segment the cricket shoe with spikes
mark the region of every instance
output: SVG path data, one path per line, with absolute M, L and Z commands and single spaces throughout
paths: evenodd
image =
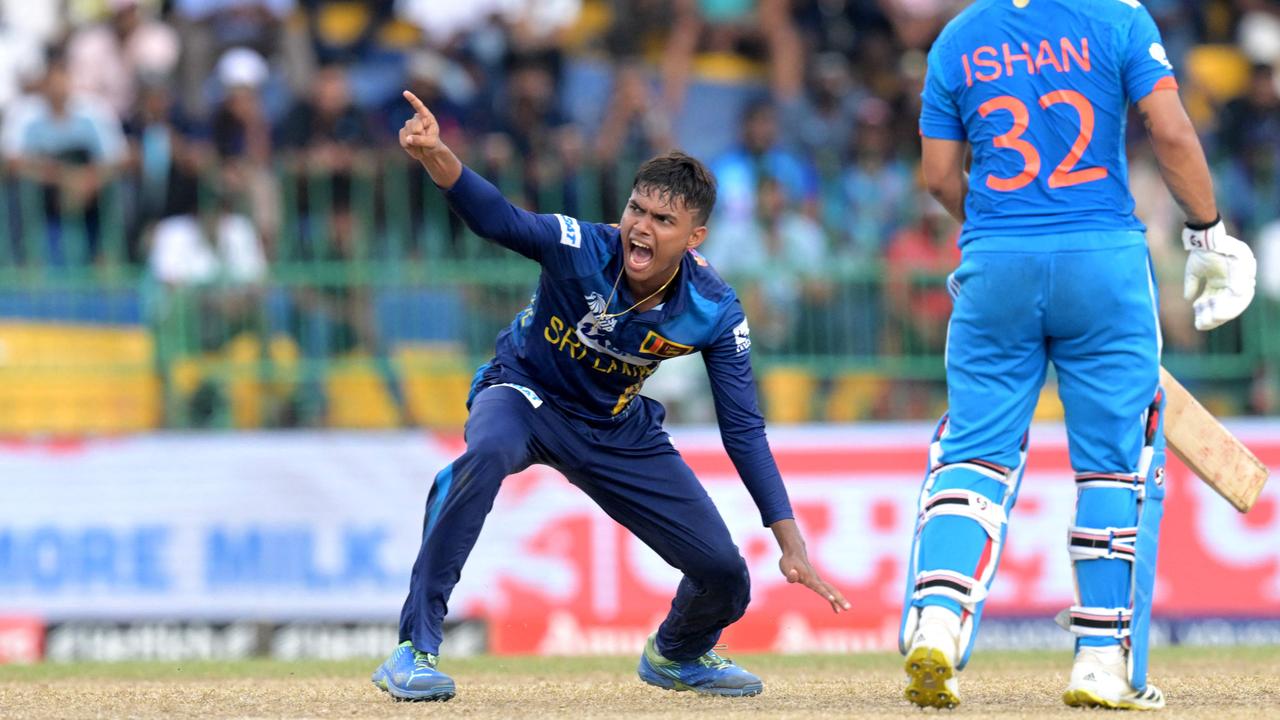
M 1127 663 L 1123 649 L 1118 646 L 1100 647 L 1082 646 L 1076 654 L 1069 685 L 1063 696 L 1066 705 L 1074 707 L 1098 707 L 1128 710 L 1158 710 L 1165 706 L 1164 694 L 1154 685 L 1149 684 L 1141 691 L 1134 689 L 1127 678 Z
M 371 682 L 397 699 L 421 701 L 446 701 L 454 697 L 456 691 L 454 681 L 450 677 L 436 669 L 438 655 L 415 650 L 410 640 L 401 643 L 383 663 L 372 673 Z
M 960 632 L 959 617 L 945 608 L 931 607 L 924 608 L 904 664 L 904 669 L 908 677 L 908 683 L 903 696 L 914 705 L 944 709 L 956 708 L 960 703 L 957 673 L 958 640 Z
M 682 691 L 690 690 L 700 694 L 737 697 L 759 695 L 763 690 L 763 683 L 758 677 L 717 654 L 714 648 L 696 659 L 681 661 L 667 659 L 659 653 L 656 644 L 656 635 L 651 635 L 648 639 L 637 670 L 640 679 L 649 684 L 669 690 Z

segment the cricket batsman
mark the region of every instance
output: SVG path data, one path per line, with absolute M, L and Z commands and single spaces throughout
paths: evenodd
M 400 645 L 372 675 L 373 683 L 399 699 L 447 700 L 455 695 L 455 683 L 436 667 L 448 600 L 504 478 L 535 464 L 552 466 L 683 575 L 666 618 L 643 649 L 637 673 L 644 682 L 664 688 L 727 696 L 748 696 L 763 692 L 762 680 L 714 652 L 721 631 L 742 616 L 749 602 L 748 568 L 712 501 L 663 430 L 664 408 L 638 392 L 662 360 L 701 351 L 710 377 L 721 434 L 728 453 L 781 549 L 780 569 L 789 582 L 805 584 L 839 612 L 850 607 L 840 592 L 822 580 L 812 566 L 767 440 L 751 371 L 749 326 L 735 294 L 695 250 L 704 240 L 717 193 L 714 178 L 698 160 L 677 151 L 653 158 L 640 167 L 618 226 L 595 224 L 556 214 L 533 214 L 511 205 L 493 185 L 465 167 L 441 140 L 436 119 L 417 97 L 404 93 L 415 113 L 400 130 L 400 146 L 421 164 L 471 231 L 540 263 L 542 274 L 530 303 L 497 338 L 495 357 L 475 374 L 465 429 L 466 451 L 438 473 L 427 498 L 423 536 L 400 621 Z
M 919 706 L 952 707 L 960 703 L 956 676 L 968 660 L 997 567 L 1024 468 L 1028 427 L 1050 361 L 1056 369 L 1077 493 L 1075 515 L 1066 540 L 1076 583 L 1076 602 L 1058 621 L 1075 636 L 1075 661 L 1064 699 L 1067 705 L 1147 710 L 1164 707 L 1163 693 L 1147 681 L 1148 637 L 1163 494 L 1163 394 L 1158 382 L 1161 347 L 1156 290 L 1144 234 L 1128 187 L 1124 137 L 1127 108 L 1134 103 L 1150 137 L 1164 180 L 1187 217 L 1185 295 L 1194 302 L 1195 326 L 1204 332 L 1238 316 L 1253 298 L 1256 265 L 1248 246 L 1227 234 L 1216 206 L 1210 173 L 1195 132 L 1181 104 L 1173 72 L 1152 17 L 1137 0 L 977 0 L 947 25 L 929 52 L 920 123 L 924 177 L 930 191 L 962 224 L 962 261 L 947 283 L 954 299 L 945 358 L 949 406 L 933 437 L 910 560 L 900 639 L 909 681 L 905 697 Z

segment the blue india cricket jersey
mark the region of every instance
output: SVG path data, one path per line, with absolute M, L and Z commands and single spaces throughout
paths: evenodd
M 1124 136 L 1127 107 L 1157 89 L 1177 87 L 1154 20 L 1138 0 L 978 0 L 946 26 L 929 53 L 920 124 L 923 137 L 969 142 L 973 155 L 961 244 L 978 237 L 1030 235 L 1083 231 L 1142 230 L 1128 186 Z
M 767 441 L 751 369 L 749 327 L 736 295 L 699 254 L 686 252 L 678 275 L 663 304 L 645 312 L 622 312 L 636 302 L 620 275 L 623 262 L 619 229 L 611 225 L 591 223 L 560 215 L 531 213 L 512 206 L 488 181 L 466 168 L 445 198 L 473 231 L 541 263 L 542 273 L 530 303 L 498 337 L 494 361 L 482 374 L 484 384 L 508 383 L 521 386 L 566 415 L 593 425 L 624 422 L 639 404 L 634 401 L 644 382 L 665 359 L 701 352 L 708 372 L 724 446 L 768 522 L 790 515 L 789 503 Z

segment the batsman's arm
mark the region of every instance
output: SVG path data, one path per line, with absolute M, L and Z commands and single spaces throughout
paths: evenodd
M 1162 175 L 1172 195 L 1186 214 L 1190 227 L 1210 227 L 1219 219 L 1210 170 L 1197 134 L 1183 106 L 1175 88 L 1155 90 L 1139 101 L 1137 107 L 1148 133 Z
M 967 143 L 963 141 L 922 137 L 922 174 L 927 188 L 932 196 L 939 201 L 952 217 L 962 224 L 965 220 L 965 200 L 968 190 L 968 178 L 964 166 L 966 155 Z
M 1255 293 L 1256 262 L 1249 246 L 1228 234 L 1217 209 L 1209 168 L 1193 126 L 1186 114 L 1174 85 L 1170 83 L 1163 88 L 1159 87 L 1138 101 L 1138 109 L 1150 135 L 1154 151 L 1163 176 L 1172 194 L 1187 214 L 1188 222 L 1182 234 L 1184 247 L 1189 253 L 1184 280 L 1184 298 L 1193 301 L 1196 329 L 1203 331 L 1210 330 L 1238 316 L 1248 307 Z
M 922 142 L 922 173 L 925 184 L 931 195 L 938 200 L 955 219 L 961 223 L 965 221 L 965 200 L 968 190 L 968 178 L 965 166 L 968 143 L 968 137 L 955 95 L 951 89 L 959 81 L 947 77 L 949 71 L 955 72 L 943 58 L 954 56 L 945 50 L 946 42 L 940 38 L 930 50 L 924 87 L 921 96 L 921 112 L 919 120 L 919 130 Z
M 401 147 L 411 157 L 419 161 L 436 185 L 443 191 L 451 207 L 476 235 L 494 241 L 531 259 L 542 261 L 548 250 L 561 241 L 562 232 L 577 232 L 577 227 L 553 215 L 536 214 L 514 206 L 489 182 L 466 167 L 440 137 L 440 128 L 434 116 L 424 104 L 408 90 L 403 94 L 415 112 L 401 129 L 399 135 Z

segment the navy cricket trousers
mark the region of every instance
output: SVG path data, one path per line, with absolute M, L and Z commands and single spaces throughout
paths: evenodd
M 516 388 L 496 384 L 475 395 L 465 427 L 466 451 L 438 474 L 428 496 L 422 545 L 412 571 L 410 590 L 401 614 L 400 640 L 410 640 L 419 651 L 438 653 L 448 601 L 504 478 L 537 463 L 559 470 L 614 519 L 684 574 L 657 638 L 658 650 L 669 659 L 685 660 L 697 657 L 714 647 L 722 630 L 742 616 L 750 600 L 747 566 L 712 501 L 662 429 L 663 410 L 658 402 L 639 396 L 629 417 L 606 429 L 570 419 L 548 403 L 536 407 Z

